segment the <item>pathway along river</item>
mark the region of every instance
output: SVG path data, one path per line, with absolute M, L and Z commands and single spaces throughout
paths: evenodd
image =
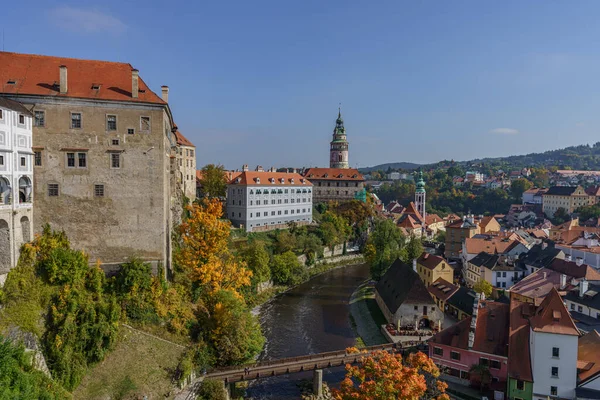
M 270 360 L 344 349 L 355 345 L 355 336 L 350 323 L 349 310 L 349 298 L 361 282 L 369 277 L 368 265 L 360 264 L 328 271 L 294 288 L 260 307 L 260 321 L 266 340 L 265 348 L 258 360 Z M 249 387 L 246 394 L 248 398 L 259 400 L 266 399 L 299 399 L 301 392 L 297 385 L 300 379 L 311 379 L 313 374 L 308 372 L 285 376 L 273 377 L 254 382 Z M 343 380 L 344 368 L 340 367 L 324 371 L 324 380 L 335 384 Z

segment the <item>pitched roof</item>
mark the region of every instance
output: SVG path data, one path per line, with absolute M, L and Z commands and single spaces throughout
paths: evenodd
M 567 292 L 563 298 L 577 304 L 581 304 L 594 309 L 600 309 L 600 285 L 595 283 L 588 283 L 588 289 L 583 296 L 580 296 L 579 286 Z M 578 283 L 581 285 L 581 282 Z
M 463 286 L 459 286 L 457 291 L 447 300 L 447 303 L 460 310 L 467 314 L 471 315 L 473 311 L 473 307 L 474 301 L 477 295 L 474 291 L 467 288 Z
M 310 168 L 305 171 L 303 175 L 309 179 L 322 180 L 337 180 L 344 181 L 348 180 L 355 181 L 364 181 L 364 178 L 357 169 L 327 168 Z
M 544 299 L 536 311 L 534 316 L 530 320 L 532 330 L 536 332 L 542 332 L 555 334 L 572 335 L 578 336 L 579 332 L 576 327 L 557 290 L 553 287 Z
M 564 257 L 564 253 L 562 253 L 562 250 L 549 246 L 544 249 L 541 245 L 534 245 L 528 252 L 520 256 L 519 264 L 532 266 L 536 268 L 543 268 L 547 267 L 558 257 Z
M 563 273 L 570 277 L 578 279 L 585 278 L 589 280 L 600 280 L 600 273 L 590 266 L 586 264 L 577 265 L 577 263 L 573 261 L 568 261 L 561 259 L 554 259 L 551 264 L 546 267 L 558 272 Z
M 578 339 L 578 361 L 577 365 L 578 371 L 578 385 L 580 385 L 600 374 L 600 335 L 595 329 Z
M 400 219 L 397 225 L 400 227 L 408 229 L 417 229 L 421 227 L 420 223 L 411 215 L 409 214 L 404 214 Z
M 544 195 L 568 196 L 570 196 L 576 191 L 578 187 L 576 186 L 553 186 L 548 189 L 548 190 Z
M 445 302 L 449 299 L 459 290 L 459 286 L 453 284 L 447 281 L 442 278 L 439 278 L 428 287 L 428 291 L 434 296 L 439 299 Z
M 175 133 L 175 135 L 177 142 L 178 145 L 193 147 L 195 147 L 195 145 L 189 141 L 186 137 L 177 130 Z
M 530 334 L 529 324 L 527 319 L 534 311 L 531 304 L 520 302 L 513 299 L 510 303 L 510 315 L 509 338 L 508 350 L 509 354 L 508 359 L 508 376 L 515 379 L 533 382 L 530 356 L 529 341 L 529 332 Z
M 544 297 L 554 288 L 558 290 L 565 289 L 561 287 L 561 273 L 546 268 L 542 268 L 527 276 L 510 288 L 509 291 L 516 294 L 533 299 L 536 305 L 538 305 L 542 302 Z
M 490 254 L 502 254 L 508 252 L 520 244 L 521 242 L 517 240 L 512 240 L 505 237 L 498 237 L 495 236 L 491 237 L 474 237 L 465 239 L 465 247 L 468 254 L 478 254 L 482 252 Z
M 404 303 L 436 304 L 435 303 L 424 284 L 421 280 L 416 272 L 412 269 L 412 266 L 397 259 L 390 267 L 381 279 L 376 285 L 376 290 L 386 305 L 389 311 L 393 313 Z
M 437 223 L 444 222 L 444 220 L 436 214 L 426 214 L 425 221 L 426 225 L 428 226 L 432 224 Z
M 32 112 L 28 109 L 21 103 L 7 98 L 0 97 L 0 108 L 3 108 L 7 109 L 31 116 L 32 116 Z
M 497 222 L 493 216 L 486 216 L 488 217 L 483 217 L 479 223 L 479 226 L 485 230 L 486 227 L 493 221 Z
M 475 330 L 475 335 L 472 350 L 484 353 L 505 357 L 508 355 L 509 320 L 509 305 L 502 303 L 482 301 L 479 307 Z M 430 343 L 437 343 L 446 345 L 457 348 L 468 349 L 469 334 L 471 322 L 474 317 L 470 316 L 433 336 L 430 340 Z
M 423 218 L 421 214 L 417 209 L 416 204 L 415 206 L 414 202 L 410 202 L 408 206 L 404 209 L 403 214 L 408 214 L 414 216 L 414 219 L 421 223 L 423 222 Z
M 144 103 L 166 104 L 159 96 L 152 92 L 140 76 L 138 82 L 139 91 L 137 99 L 132 97 L 132 73 L 133 67 L 129 63 L 88 60 L 60 57 L 14 53 L 8 52 L 0 52 L 0 93 L 12 95 L 31 95 L 78 98 L 98 100 L 137 102 Z M 60 94 L 58 85 L 61 65 L 67 66 L 68 89 L 66 94 Z M 92 85 L 100 85 L 100 89 L 94 89 Z M 15 84 L 8 84 L 12 80 Z
M 313 185 L 309 180 L 297 173 L 277 172 L 270 172 L 266 171 L 262 172 L 254 171 L 243 171 L 237 176 L 231 178 L 229 184 L 235 184 L 253 186 L 285 185 L 288 186 L 302 186 L 309 187 Z M 239 183 L 237 180 L 239 177 Z
M 417 262 L 418 264 L 423 266 L 428 269 L 432 270 L 445 261 L 442 257 L 425 252 L 424 252 L 418 257 Z

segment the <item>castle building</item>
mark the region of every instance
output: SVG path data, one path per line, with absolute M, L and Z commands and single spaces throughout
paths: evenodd
M 33 122 L 32 113 L 25 107 L 21 103 L 0 97 L 0 287 L 3 284 L 10 269 L 16 266 L 22 244 L 31 241 L 32 237 L 33 205 L 32 187 L 33 175 L 32 128 Z
M 33 115 L 33 144 L 34 198 L 33 229 L 38 233 L 47 222 L 55 229 L 65 230 L 74 248 L 85 250 L 89 254 L 90 262 L 101 261 L 104 266 L 117 265 L 135 256 L 157 267 L 160 263 L 167 271 L 171 265 L 171 232 L 181 215 L 181 189 L 177 184 L 175 123 L 168 102 L 169 87 L 162 86 L 162 97 L 153 92 L 139 75 L 139 71 L 127 63 L 100 61 L 0 52 L 0 98 L 20 101 Z
M 364 190 L 364 178 L 357 169 L 345 168 L 309 168 L 302 174 L 314 185 L 314 204 L 332 201 L 347 201 L 357 199 Z
M 179 172 L 179 182 L 187 199 L 194 200 L 196 197 L 196 190 L 197 186 L 196 181 L 196 156 L 195 147 L 193 143 L 189 141 L 186 137 L 177 130 L 175 133 L 176 143 L 177 143 L 176 156 Z
M 341 108 L 338 113 L 338 117 L 336 121 L 336 125 L 333 132 L 333 139 L 330 144 L 330 168 L 343 169 L 349 168 L 349 158 L 348 143 L 343 120 L 341 116 Z
M 227 194 L 226 217 L 237 227 L 245 228 L 247 232 L 265 231 L 275 229 L 286 229 L 291 221 L 299 225 L 311 224 L 312 220 L 313 194 L 312 195 L 313 186 L 308 180 L 297 173 L 277 172 L 273 170 L 265 171 L 260 166 L 254 171 L 249 171 L 245 165 L 243 171 L 229 181 Z

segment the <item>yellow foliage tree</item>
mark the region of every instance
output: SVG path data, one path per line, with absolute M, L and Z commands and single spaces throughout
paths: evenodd
M 228 249 L 228 241 L 230 233 L 230 221 L 220 219 L 222 215 L 222 206 L 220 201 L 216 199 L 206 199 L 200 204 L 193 204 L 186 207 L 189 212 L 189 218 L 180 225 L 179 232 L 181 236 L 181 244 L 176 256 L 176 260 L 186 273 L 189 279 L 201 286 L 210 294 L 222 289 L 229 290 L 237 294 L 239 289 L 250 284 L 251 271 L 247 269 L 245 263 L 236 261 Z

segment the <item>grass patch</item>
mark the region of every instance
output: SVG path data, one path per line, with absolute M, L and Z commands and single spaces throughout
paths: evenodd
M 357 345 L 369 346 L 388 343 L 386 339 L 380 331 L 380 326 L 387 323 L 385 317 L 377 305 L 375 298 L 375 291 L 373 286 L 367 281 L 358 287 L 351 297 L 350 302 L 350 306 L 351 324 L 357 336 Z
M 163 341 L 147 336 L 121 325 L 118 339 L 114 349 L 103 361 L 91 368 L 73 394 L 74 399 L 103 399 L 110 398 L 115 399 L 142 398 L 145 394 L 149 398 L 171 398 L 174 392 L 171 377 L 185 349 Z

